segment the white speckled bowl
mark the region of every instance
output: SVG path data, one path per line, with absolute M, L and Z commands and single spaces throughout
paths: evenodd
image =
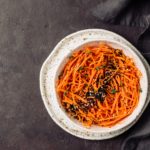
M 112 32 L 100 29 L 86 29 L 88 30 L 83 30 L 72 34 L 66 37 L 57 44 L 52 53 L 51 53 L 43 64 L 40 74 L 40 88 L 43 101 L 48 112 L 52 119 L 62 128 L 66 131 L 78 137 L 86 139 L 95 140 L 99 140 L 111 138 L 121 134 L 134 125 L 142 114 L 147 105 L 149 101 L 148 97 L 149 97 L 148 89 L 149 87 L 149 81 L 148 76 L 150 75 L 150 71 L 148 63 L 146 62 L 144 58 L 134 46 L 122 37 Z M 123 49 L 125 54 L 129 56 L 134 59 L 136 65 L 142 73 L 142 77 L 140 81 L 141 86 L 143 91 L 140 95 L 140 99 L 138 105 L 132 114 L 126 118 L 116 125 L 110 128 L 93 126 L 91 128 L 87 128 L 83 126 L 77 121 L 73 119 L 69 118 L 69 117 L 65 112 L 61 105 L 55 89 L 56 80 L 64 64 L 71 52 L 85 43 L 93 42 L 95 41 L 104 41 L 113 47 Z

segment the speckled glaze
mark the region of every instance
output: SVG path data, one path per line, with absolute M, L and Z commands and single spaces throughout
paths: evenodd
M 101 140 L 111 138 L 121 134 L 127 130 L 136 123 L 149 103 L 148 97 L 150 96 L 150 82 L 148 78 L 150 75 L 150 69 L 148 64 L 144 58 L 134 46 L 122 37 L 112 32 L 101 29 L 88 29 L 86 30 L 79 31 L 70 35 L 66 37 L 57 44 L 53 51 L 48 57 L 43 64 L 40 74 L 40 88 L 43 101 L 48 112 L 52 119 L 63 129 L 71 134 L 84 139 L 97 140 Z M 140 81 L 141 86 L 143 91 L 140 96 L 139 104 L 138 105 L 131 115 L 126 118 L 116 125 L 110 128 L 93 126 L 91 128 L 87 128 L 83 126 L 77 121 L 69 117 L 65 112 L 61 105 L 55 89 L 56 84 L 56 80 L 64 64 L 71 52 L 80 46 L 86 43 L 93 42 L 96 41 L 104 41 L 113 47 L 123 49 L 125 54 L 133 58 L 136 65 L 142 73 L 142 77 Z

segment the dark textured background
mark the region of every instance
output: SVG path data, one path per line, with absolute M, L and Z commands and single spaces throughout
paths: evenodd
M 108 150 L 112 149 L 119 150 L 125 138 L 129 136 L 134 127 L 127 132 L 120 136 L 109 140 L 101 141 L 91 141 L 79 139 L 68 134 L 56 125 L 49 116 L 44 106 L 40 95 L 39 86 L 39 72 L 42 64 L 58 41 L 70 33 L 87 28 L 104 28 L 118 33 L 122 35 L 135 45 L 137 46 L 137 40 L 139 36 L 144 29 L 143 27 L 128 27 L 124 25 L 109 25 L 101 22 L 95 15 L 97 15 L 97 11 L 92 12 L 91 8 L 94 8 L 99 2 L 95 0 L 51 0 L 0 0 L 0 121 L 0 150 L 86 150 Z M 142 43 L 140 43 L 141 51 L 148 60 L 150 60 L 148 49 L 142 49 Z M 149 139 L 145 139 L 145 145 L 150 146 Z M 147 119 L 143 117 L 137 124 L 142 124 L 142 120 Z M 145 40 L 144 42 L 149 42 L 149 40 Z M 145 113 L 149 113 L 148 109 Z M 140 148 L 140 141 L 139 143 L 139 150 Z

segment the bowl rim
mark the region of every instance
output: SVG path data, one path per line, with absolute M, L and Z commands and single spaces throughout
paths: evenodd
M 40 75 L 40 89 L 43 101 L 46 108 L 49 114 L 56 124 L 57 124 L 62 128 L 73 135 L 77 136 L 81 138 L 88 139 L 97 139 L 97 140 L 101 139 L 105 139 L 116 136 L 124 132 L 129 128 L 136 122 L 143 112 L 147 105 L 149 101 L 146 97 L 145 100 L 145 104 L 143 106 L 143 110 L 142 107 L 138 115 L 139 116 L 136 116 L 133 120 L 132 118 L 132 122 L 128 123 L 127 125 L 115 130 L 112 131 L 115 132 L 118 130 L 121 130 L 123 128 L 125 129 L 121 131 L 120 132 L 113 135 L 112 134 L 106 137 L 97 138 L 95 137 L 88 137 L 90 138 L 80 135 L 78 135 L 72 132 L 66 128 L 64 128 L 60 122 L 55 118 L 57 117 L 53 117 L 52 112 L 51 112 L 47 102 L 44 94 L 45 92 L 43 86 L 43 72 L 45 65 L 46 67 L 47 62 L 55 52 L 59 45 L 67 39 L 68 39 L 76 34 L 81 34 L 88 31 L 93 32 L 91 31 L 97 32 L 95 31 L 100 31 L 106 33 L 112 34 L 125 41 L 126 45 L 122 45 L 125 46 L 127 46 L 129 48 L 130 45 L 130 48 L 137 56 L 141 61 L 144 67 L 144 69 L 147 65 L 148 70 L 145 69 L 147 77 L 147 81 L 148 81 L 148 77 L 147 73 L 149 70 L 149 66 L 145 59 L 141 54 L 134 46 L 121 36 L 113 32 L 102 29 L 87 29 L 79 31 L 78 31 L 69 35 L 64 38 L 55 46 L 53 50 L 44 62 L 41 68 Z M 148 82 L 147 83 L 147 88 L 148 86 Z M 109 39 L 108 41 L 110 41 Z M 112 42 L 114 42 L 113 40 Z M 117 44 L 119 44 L 118 42 Z

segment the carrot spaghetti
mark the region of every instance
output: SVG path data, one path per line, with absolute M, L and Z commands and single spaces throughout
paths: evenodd
M 56 89 L 63 107 L 70 116 L 80 121 L 83 125 L 87 126 L 96 125 L 100 126 L 109 127 L 113 126 L 132 113 L 137 105 L 139 100 L 140 92 L 140 80 L 141 74 L 135 65 L 132 59 L 125 55 L 122 50 L 113 48 L 105 43 L 100 43 L 98 42 L 94 44 L 88 44 L 81 47 L 77 50 L 72 53 L 60 74 L 58 78 Z

